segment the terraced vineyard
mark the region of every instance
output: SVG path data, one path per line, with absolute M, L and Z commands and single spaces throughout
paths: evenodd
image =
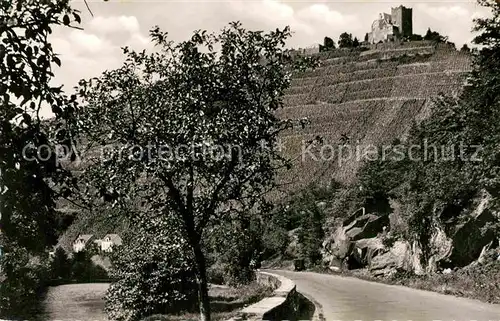
M 288 189 L 296 189 L 304 186 L 313 181 L 327 182 L 333 179 L 348 183 L 353 181 L 362 161 L 354 157 L 342 162 L 338 161 L 338 148 L 324 147 L 341 145 L 341 138 L 347 139 L 353 153 L 356 146 L 379 145 L 383 143 L 390 143 L 396 138 L 403 138 L 410 128 L 413 122 L 425 116 L 432 104 L 432 99 L 440 93 L 449 94 L 457 94 L 463 85 L 466 74 L 470 69 L 470 56 L 447 45 L 422 41 L 399 44 L 376 44 L 367 49 L 338 50 L 316 54 L 322 62 L 320 67 L 294 76 L 291 87 L 284 98 L 284 108 L 278 111 L 281 118 L 297 119 L 306 117 L 312 122 L 307 127 L 290 130 L 282 136 L 285 152 L 294 159 L 295 168 L 282 177 Z M 317 136 L 323 137 L 323 158 L 320 157 L 320 146 L 309 149 L 312 153 L 302 153 L 302 149 L 308 147 L 306 142 Z
M 404 137 L 414 121 L 425 116 L 432 102 L 432 98 L 441 92 L 448 94 L 458 93 L 463 83 L 465 74 L 470 69 L 470 56 L 443 44 L 437 45 L 422 41 L 399 44 L 379 44 L 363 49 L 342 49 L 316 54 L 322 62 L 320 67 L 294 76 L 291 85 L 284 98 L 284 108 L 278 111 L 279 117 L 294 119 L 307 118 L 312 122 L 304 128 L 297 128 L 287 131 L 282 137 L 286 154 L 294 160 L 295 167 L 281 176 L 285 192 L 299 189 L 314 181 L 327 183 L 333 179 L 348 183 L 354 181 L 356 173 L 362 163 L 355 156 L 348 160 L 338 161 L 338 149 L 324 148 L 321 158 L 321 146 L 309 149 L 311 154 L 302 152 L 303 147 L 307 147 L 307 141 L 319 136 L 323 138 L 324 146 L 337 147 L 341 142 L 341 138 L 347 139 L 352 150 L 357 146 L 376 145 L 386 142 L 390 143 L 396 138 Z M 84 227 L 73 228 L 67 239 L 68 243 L 84 230 L 98 234 L 114 232 L 104 229 L 111 224 L 105 221 L 97 223 L 88 218 Z M 79 209 L 61 200 L 58 205 L 60 211 L 70 213 Z M 77 174 L 82 164 L 75 167 L 67 166 Z M 104 227 L 100 233 L 96 231 L 100 225 Z M 121 229 L 128 229 L 125 225 Z

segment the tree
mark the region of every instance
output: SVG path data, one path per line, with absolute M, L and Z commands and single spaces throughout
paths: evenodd
M 358 48 L 360 44 L 358 39 L 357 38 L 356 36 L 353 41 L 352 46 L 356 48 L 357 46 Z
M 460 51 L 463 52 L 470 53 L 471 51 L 467 44 L 465 44 L 461 47 Z
M 100 266 L 95 264 L 92 260 L 93 255 L 93 251 L 85 250 L 74 253 L 71 262 L 71 279 L 76 280 L 79 282 L 92 282 L 104 280 L 108 279 L 108 275 L 105 269 Z
M 334 39 L 328 38 L 330 37 L 325 37 L 324 40 L 324 47 L 328 49 L 327 50 L 331 49 L 335 49 L 335 44 L 333 40 Z
M 462 110 L 463 114 L 468 119 L 466 130 L 467 136 L 471 142 L 477 142 L 483 146 L 483 157 L 486 161 L 475 163 L 480 174 L 480 180 L 491 192 L 500 186 L 498 160 L 500 156 L 495 144 L 500 138 L 500 114 L 498 110 L 500 101 L 500 80 L 500 3 L 495 1 L 479 0 L 481 5 L 490 9 L 493 17 L 474 19 L 474 31 L 480 34 L 473 39 L 474 44 L 481 46 L 481 50 L 475 55 L 473 69 L 469 81 L 470 85 L 464 92 L 464 106 Z
M 370 34 L 366 33 L 364 38 L 364 42 L 368 43 L 369 39 L 369 35 Z
M 352 34 L 347 34 L 349 33 L 345 32 L 340 35 L 338 43 L 339 48 L 349 48 L 353 47 L 353 43 Z
M 291 196 L 287 202 L 278 206 L 263 217 L 265 223 L 262 238 L 264 257 L 267 258 L 277 255 L 291 255 L 285 252 L 290 243 L 288 231 L 296 230 L 298 238 L 298 250 L 303 257 L 308 259 L 309 264 L 313 265 L 317 263 L 320 257 L 320 251 L 324 235 L 323 227 L 327 211 L 331 216 L 332 200 L 338 199 L 338 192 L 341 186 L 338 182 L 332 181 L 327 187 L 313 184 L 308 186 L 298 193 Z M 345 206 L 341 208 L 345 211 Z
M 432 38 L 433 33 L 430 28 L 431 27 L 429 27 L 425 35 L 424 36 L 424 40 L 430 40 L 431 36 Z
M 81 83 L 80 93 L 84 103 L 79 116 L 82 131 L 88 140 L 115 146 L 115 153 L 85 170 L 84 174 L 96 193 L 115 205 L 130 199 L 131 193 L 141 188 L 144 202 L 151 202 L 166 215 L 173 212 L 179 220 L 183 238 L 192 250 L 197 279 L 201 320 L 211 320 L 207 285 L 206 262 L 202 244 L 207 225 L 215 225 L 225 217 L 237 217 L 241 214 L 256 211 L 264 203 L 263 196 L 276 186 L 275 178 L 278 170 L 290 166 L 290 162 L 281 156 L 276 147 L 278 135 L 291 126 L 291 122 L 277 118 L 275 112 L 282 104 L 283 91 L 290 85 L 290 72 L 313 66 L 313 58 L 303 57 L 292 61 L 289 51 L 284 49 L 285 41 L 290 35 L 289 27 L 268 33 L 246 31 L 236 21 L 217 35 L 196 31 L 191 39 L 177 44 L 167 41 L 167 35 L 158 28 L 151 30 L 151 36 L 158 48 L 156 53 L 132 52 L 124 48 L 127 59 L 122 68 L 104 73 L 100 78 Z
M 0 219 L 2 230 L 0 245 L 4 253 L 1 259 L 1 269 L 6 277 L 1 283 L 2 299 L 0 305 L 1 313 L 10 316 L 24 310 L 16 306 L 27 302 L 17 290 L 22 291 L 28 297 L 33 296 L 34 292 L 27 284 L 24 288 L 14 290 L 20 295 L 9 301 L 10 294 L 21 278 L 20 273 L 31 273 L 26 264 L 35 256 L 44 255 L 48 247 L 56 243 L 58 231 L 54 210 L 54 200 L 64 185 L 71 185 L 73 181 L 69 174 L 57 165 L 62 153 L 56 153 L 56 144 L 68 145 L 68 136 L 62 128 L 57 135 L 50 135 L 47 128 L 40 118 L 39 113 L 41 108 L 51 106 L 57 118 L 69 120 L 76 103 L 76 96 L 68 98 L 63 93 L 60 87 L 53 87 L 50 83 L 53 76 L 52 66 L 61 64 L 59 57 L 54 53 L 48 39 L 53 27 L 59 25 L 68 25 L 81 22 L 77 11 L 71 9 L 68 0 L 37 1 L 33 0 L 24 1 L 1 1 L 0 6 L 0 193 Z
M 423 40 L 438 42 L 447 42 L 447 37 L 445 37 L 439 34 L 438 32 L 434 31 L 432 31 L 429 27 L 424 37 L 423 36 Z
M 56 250 L 50 267 L 52 279 L 61 279 L 66 280 L 70 279 L 71 275 L 71 263 L 65 251 L 62 247 L 58 247 Z
M 335 49 L 335 44 L 333 40 L 334 39 L 328 38 L 330 37 L 325 37 L 323 43 L 323 45 L 320 44 L 319 47 L 319 51 L 321 52 L 328 51 L 334 49 Z
M 325 235 L 323 229 L 325 215 L 322 210 L 317 206 L 305 210 L 303 220 L 301 223 L 301 228 L 298 236 L 301 247 L 301 253 L 308 261 L 310 266 L 314 266 L 321 260 L 321 250 L 323 239 Z

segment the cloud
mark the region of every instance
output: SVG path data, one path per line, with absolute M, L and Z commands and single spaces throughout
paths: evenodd
M 128 46 L 137 50 L 141 50 L 152 46 L 147 36 L 142 34 L 138 20 L 135 16 L 125 16 L 97 16 L 91 20 L 84 26 L 84 30 L 65 30 L 51 39 L 55 51 L 61 55 L 63 65 L 58 76 L 63 76 L 64 81 L 72 81 L 74 85 L 79 79 L 97 76 L 106 69 L 119 67 L 119 62 L 123 60 L 121 47 Z
M 138 20 L 135 16 L 114 16 L 106 17 L 98 16 L 91 20 L 89 24 L 89 28 L 96 33 L 101 34 L 121 32 L 125 31 L 132 34 L 140 32 L 140 28 Z
M 70 42 L 72 45 L 72 49 L 73 54 L 80 55 L 84 55 L 91 54 L 89 55 L 102 54 L 109 54 L 113 50 L 113 46 L 110 41 L 103 37 L 80 30 L 73 30 L 70 35 Z
M 443 35 L 448 36 L 450 41 L 455 42 L 458 47 L 465 43 L 469 43 L 473 37 L 471 33 L 473 22 L 472 23 L 473 18 L 480 14 L 477 7 L 471 6 L 466 6 L 462 4 L 451 4 L 453 3 L 437 5 L 435 4 L 420 3 L 415 6 L 414 11 L 414 32 L 419 32 L 423 34 L 427 28 L 437 31 Z
M 138 19 L 134 16 L 127 16 L 124 15 L 120 16 L 98 16 L 92 19 L 85 30 L 87 30 L 94 35 L 106 40 L 113 47 L 118 48 L 124 46 L 129 46 L 135 49 L 142 49 L 147 48 L 150 41 L 146 36 L 142 34 Z
M 472 14 L 467 9 L 463 7 L 458 5 L 440 6 L 433 6 L 423 3 L 417 5 L 417 9 L 422 13 L 434 19 L 444 21 L 442 20 L 447 20 L 465 18 L 470 18 Z
M 277 23 L 287 21 L 289 22 L 293 20 L 294 13 L 294 9 L 289 5 L 282 3 L 278 1 L 270 0 L 264 0 L 262 1 L 254 1 L 242 2 L 238 1 L 230 2 L 228 8 L 238 15 L 244 13 L 245 18 L 251 18 L 256 19 L 263 22 L 276 21 Z
M 357 18 L 353 15 L 344 15 L 338 11 L 332 10 L 325 4 L 314 4 L 299 11 L 297 15 L 297 20 L 304 20 L 310 23 L 315 24 L 326 24 L 330 26 L 348 27 L 352 24 L 357 22 Z
M 152 45 L 152 43 L 150 39 L 146 37 L 139 33 L 134 33 L 125 43 L 125 45 L 137 50 L 144 49 L 151 49 Z
M 360 24 L 357 16 L 345 14 L 335 10 L 330 9 L 326 4 L 313 4 L 298 11 L 295 17 L 295 20 L 298 25 L 304 25 L 308 28 L 301 28 L 306 31 L 308 35 L 312 36 L 319 42 L 325 36 L 336 38 L 341 33 L 345 31 L 352 32 L 359 32 Z M 297 35 L 302 38 L 301 34 Z
M 97 16 L 84 25 L 84 30 L 67 29 L 57 30 L 51 38 L 51 42 L 56 53 L 60 55 L 62 66 L 56 69 L 56 76 L 53 80 L 54 85 L 63 85 L 67 92 L 71 91 L 80 79 L 86 79 L 99 76 L 103 71 L 120 67 L 124 59 L 121 47 L 128 46 L 137 50 L 148 49 L 152 47 L 148 37 L 141 32 L 139 21 L 135 16 Z M 53 113 L 48 109 L 44 109 L 41 114 L 45 117 L 50 117 Z
M 75 6 L 82 11 L 83 31 L 74 30 L 66 28 L 52 36 L 53 46 L 56 52 L 61 53 L 62 67 L 56 70 L 57 82 L 71 88 L 79 79 L 97 76 L 105 70 L 119 67 L 123 59 L 120 47 L 125 46 L 140 50 L 153 48 L 146 30 L 157 24 L 169 34 L 169 38 L 175 41 L 181 41 L 190 38 L 194 30 L 201 29 L 216 33 L 230 21 L 241 21 L 246 29 L 267 31 L 290 26 L 293 34 L 287 43 L 288 47 L 305 47 L 318 44 L 327 36 L 337 40 L 339 35 L 343 32 L 351 33 L 359 38 L 369 31 L 372 21 L 377 18 L 379 12 L 390 12 L 390 7 L 400 4 L 381 1 L 355 2 L 316 0 L 290 1 L 286 2 L 277 0 L 227 1 L 200 0 L 183 2 L 179 1 L 154 1 L 144 5 L 141 1 L 122 2 L 92 2 L 92 7 L 95 17 L 91 17 L 83 3 L 75 2 Z M 424 34 L 428 27 L 450 37 L 458 46 L 471 40 L 472 18 L 485 15 L 480 12 L 488 11 L 472 2 L 468 3 L 446 2 L 437 2 L 419 3 L 402 2 L 413 9 L 414 32 Z
M 230 16 L 240 17 L 243 16 L 242 22 L 250 28 L 255 27 L 259 29 L 269 30 L 278 27 L 290 26 L 294 34 L 288 44 L 293 47 L 298 46 L 308 46 L 322 41 L 324 36 L 329 36 L 335 38 L 341 33 L 345 31 L 349 31 L 356 32 L 362 25 L 359 20 L 355 15 L 346 14 L 336 10 L 332 10 L 326 3 L 306 3 L 299 8 L 296 8 L 290 4 L 281 2 L 276 0 L 265 0 L 261 1 L 253 1 L 243 2 L 239 1 L 231 2 L 228 8 Z

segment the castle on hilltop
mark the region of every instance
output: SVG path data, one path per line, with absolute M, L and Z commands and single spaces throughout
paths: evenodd
M 372 23 L 371 32 L 368 33 L 368 42 L 374 44 L 374 43 L 394 41 L 406 37 L 411 37 L 413 33 L 412 26 L 412 8 L 407 8 L 401 5 L 399 7 L 391 8 L 391 14 L 381 13 L 379 18 Z

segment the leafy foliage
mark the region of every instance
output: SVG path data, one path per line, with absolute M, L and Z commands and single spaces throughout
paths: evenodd
M 79 251 L 81 252 L 74 253 L 71 262 L 71 266 L 70 275 L 72 280 L 75 280 L 81 283 L 101 281 L 108 280 L 108 274 L 104 268 L 93 263 L 91 259 L 92 253 L 87 251 Z
M 358 39 L 357 38 L 356 36 L 353 41 L 352 45 L 355 49 L 355 47 L 359 47 L 360 45 L 360 43 Z
M 1 1 L 0 6 L 0 196 L 1 229 L 0 244 L 5 254 L 1 259 L 1 270 L 6 276 L 1 285 L 3 294 L 0 308 L 2 315 L 11 316 L 22 310 L 13 308 L 13 302 L 21 302 L 33 296 L 40 285 L 37 270 L 28 270 L 25 258 L 41 255 L 49 245 L 53 245 L 57 239 L 58 227 L 54 212 L 54 200 L 62 186 L 74 184 L 72 178 L 58 166 L 55 144 L 59 143 L 69 145 L 68 135 L 62 130 L 57 137 L 51 137 L 38 115 L 42 107 L 50 106 L 58 118 L 69 120 L 76 104 L 76 96 L 66 97 L 60 88 L 50 86 L 50 80 L 54 76 L 52 66 L 61 64 L 59 57 L 54 53 L 48 38 L 54 26 L 61 25 L 69 26 L 73 21 L 80 22 L 79 14 L 70 8 L 68 0 L 39 1 L 28 0 L 24 1 Z M 25 285 L 20 286 L 20 280 L 26 280 Z M 67 122 L 68 129 L 71 122 Z
M 422 41 L 423 39 L 423 37 L 421 35 L 417 34 L 412 34 L 409 38 L 410 41 Z
M 263 231 L 262 239 L 263 245 L 263 258 L 266 259 L 270 258 L 276 255 L 284 255 L 286 250 L 289 243 L 288 230 L 275 222 L 271 222 L 266 225 Z
M 11 246 L 1 259 L 8 260 L 8 264 L 4 264 L 4 268 L 2 272 L 6 276 L 0 276 L 3 278 L 0 290 L 0 304 L 2 315 L 12 318 L 29 318 L 39 311 L 39 297 L 43 294 L 48 276 L 48 271 L 46 261 L 30 255 L 26 248 Z
M 439 292 L 450 295 L 461 296 L 496 304 L 500 303 L 500 261 L 497 260 L 498 252 L 495 251 L 493 258 L 486 258 L 486 262 L 477 264 L 472 264 L 466 267 L 456 270 L 449 274 L 437 274 L 419 276 L 411 275 L 402 275 L 398 273 L 393 276 L 394 283 L 401 285 L 408 286 L 425 290 Z
M 50 280 L 52 285 L 56 285 L 74 281 L 82 283 L 93 282 L 101 282 L 108 279 L 108 274 L 104 268 L 94 263 L 91 259 L 93 255 L 92 251 L 85 250 L 73 254 L 71 258 L 69 258 L 65 251 L 60 247 L 58 247 L 50 264 Z
M 307 259 L 311 265 L 317 264 L 320 258 L 320 251 L 324 235 L 323 227 L 333 205 L 338 192 L 342 186 L 334 181 L 326 187 L 315 185 L 308 186 L 307 188 L 293 196 L 286 202 L 280 206 L 267 217 L 263 218 L 267 222 L 263 237 L 264 258 L 269 258 L 275 255 L 286 255 L 285 251 L 290 242 L 288 232 L 299 228 L 298 239 L 298 243 L 300 255 Z
M 206 247 L 210 252 L 209 256 L 213 257 L 210 272 L 214 277 L 214 273 L 219 275 L 219 280 L 228 285 L 237 286 L 247 284 L 254 280 L 255 275 L 254 270 L 258 265 L 260 261 L 261 242 L 263 224 L 256 215 L 245 215 L 229 222 L 218 225 L 211 229 L 207 238 L 210 245 Z
M 38 113 L 43 103 L 53 104 L 57 108 L 64 106 L 71 107 L 59 88 L 51 88 L 49 84 L 50 78 L 53 74 L 51 70 L 51 61 L 59 61 L 46 38 L 51 31 L 50 25 L 60 24 L 61 16 L 67 12 L 72 12 L 67 5 L 67 1 L 45 2 L 41 5 L 36 1 L 2 2 L 0 33 L 2 40 L 0 47 L 1 69 L 0 102 L 2 107 L 0 111 L 1 128 L 0 143 L 2 154 L 1 170 L 2 226 L 4 237 L 16 239 L 20 245 L 36 251 L 42 250 L 45 245 L 55 242 L 55 236 L 49 232 L 54 230 L 54 219 L 51 210 L 54 193 L 44 180 L 48 178 L 58 184 L 66 182 L 66 173 L 57 167 L 54 150 L 42 152 L 37 161 L 31 160 L 39 146 L 48 146 L 54 148 L 55 137 L 49 137 L 43 129 Z M 20 105 L 12 101 L 16 99 L 21 100 Z M 31 117 L 34 112 L 37 118 Z M 39 213 L 34 213 L 35 208 Z
M 499 24 L 500 5 L 493 1 L 480 2 L 491 8 L 493 13 L 493 18 L 476 19 L 475 30 L 481 33 L 475 38 L 474 43 L 485 47 L 474 54 L 473 70 L 467 80 L 468 84 L 459 97 L 441 96 L 435 100 L 431 116 L 415 126 L 400 150 L 385 156 L 385 161 L 372 162 L 362 171 L 361 182 L 366 196 L 382 199 L 398 199 L 403 206 L 402 212 L 410 228 L 410 237 L 415 237 L 421 241 L 424 247 L 430 237 L 431 225 L 439 219 L 436 214 L 446 211 L 447 219 L 456 218 L 478 192 L 484 189 L 497 196 L 500 185 L 498 179 L 499 175 L 498 150 L 500 113 L 498 112 L 499 90 L 498 86 L 500 61 L 498 53 L 500 48 Z
M 470 53 L 471 51 L 471 49 L 467 46 L 469 45 L 465 44 L 461 47 L 460 51 L 463 52 Z
M 197 298 L 197 287 L 192 253 L 180 233 L 173 228 L 176 225 L 157 223 L 148 224 L 143 223 L 134 237 L 129 239 L 118 251 L 113 252 L 112 259 L 114 268 L 111 272 L 111 277 L 116 281 L 112 283 L 106 296 L 106 311 L 111 319 L 121 321 L 138 320 L 147 316 L 158 314 L 174 313 L 185 310 L 191 310 L 196 306 Z
M 55 252 L 52 261 L 50 265 L 51 277 L 53 280 L 58 278 L 65 279 L 70 279 L 71 275 L 71 262 L 67 255 L 65 250 L 60 247 L 58 247 Z
M 352 37 L 352 34 L 350 34 L 346 32 L 345 32 L 341 34 L 340 33 L 338 44 L 339 48 L 349 48 L 354 47 L 354 41 Z M 359 45 L 359 40 L 358 43 Z
M 429 27 L 426 33 L 423 38 L 423 40 L 439 42 L 445 42 L 447 41 L 448 37 L 443 36 L 436 31 L 432 31 Z
M 325 37 L 324 40 L 323 45 L 321 45 L 319 46 L 319 50 L 320 52 L 327 51 L 335 49 L 335 44 L 333 40 L 334 39 L 328 38 L 330 37 Z
M 325 216 L 321 209 L 317 207 L 306 211 L 298 237 L 298 241 L 301 246 L 301 255 L 306 258 L 311 266 L 317 265 L 321 258 L 321 252 L 322 242 L 325 235 L 323 228 L 325 221 Z

